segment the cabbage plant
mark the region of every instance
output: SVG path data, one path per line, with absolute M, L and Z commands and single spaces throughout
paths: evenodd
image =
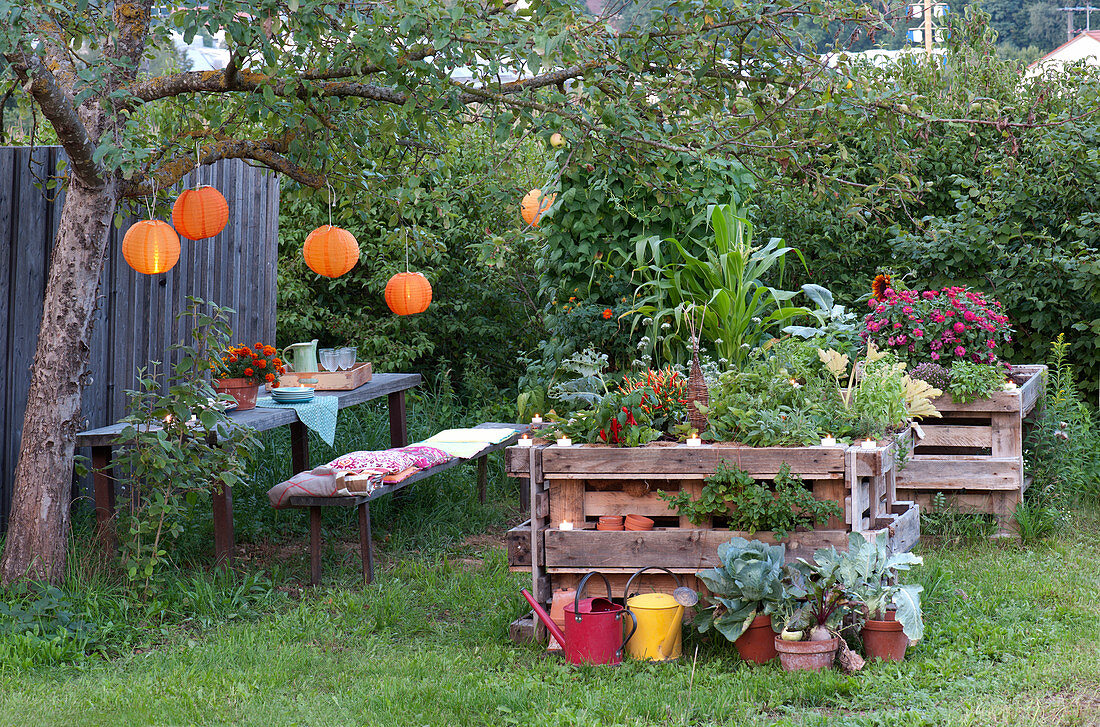
M 769 545 L 759 541 L 735 537 L 718 547 L 718 554 L 722 566 L 701 571 L 697 575 L 711 592 L 710 605 L 697 614 L 694 624 L 701 634 L 714 629 L 730 641 L 734 641 L 742 635 L 758 615 L 772 616 L 773 628 L 782 624 L 784 620 L 780 613 L 783 606 L 788 601 L 782 581 L 785 552 L 785 545 Z

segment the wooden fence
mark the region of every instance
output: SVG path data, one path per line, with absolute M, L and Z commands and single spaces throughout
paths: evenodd
M 194 242 L 181 238 L 181 261 L 164 275 L 144 276 L 129 268 L 122 256 L 121 241 L 132 220 L 113 230 L 100 282 L 89 363 L 90 382 L 84 393 L 83 410 L 89 428 L 107 425 L 125 414 L 126 390 L 134 388 L 138 369 L 153 361 L 166 361 L 168 348 L 188 334 L 176 323 L 175 315 L 187 306 L 187 296 L 196 296 L 238 310 L 232 321 L 236 342 L 274 341 L 276 296 L 279 184 L 277 176 L 236 159 L 200 169 L 198 179 L 219 189 L 229 201 L 229 225 L 215 238 Z M 0 296 L 0 528 L 6 527 L 24 414 L 43 303 L 48 268 L 64 195 L 44 184 L 63 157 L 60 147 L 17 148 L 0 146 L 0 284 L 7 286 Z M 189 175 L 182 184 L 195 185 L 195 176 Z M 161 200 L 174 200 L 175 193 L 167 193 Z

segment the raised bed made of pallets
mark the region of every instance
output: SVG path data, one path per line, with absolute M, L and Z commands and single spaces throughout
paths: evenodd
M 729 461 L 759 479 L 773 479 L 784 463 L 810 487 L 818 499 L 834 501 L 844 514 L 815 530 L 791 533 L 786 540 L 790 557 L 809 557 L 815 549 L 829 546 L 846 547 L 848 533 L 891 529 L 896 548 L 909 549 L 919 536 L 919 516 L 915 505 L 897 502 L 894 488 L 899 450 L 909 452 L 912 440 L 908 431 L 874 449 L 841 446 L 829 447 L 757 448 L 726 444 L 692 447 L 671 444 L 632 448 L 616 448 L 596 446 L 509 448 L 506 456 L 509 475 L 529 478 L 531 521 L 509 532 L 509 560 L 513 570 L 531 570 L 536 595 L 548 599 L 550 586 L 569 585 L 588 571 L 598 570 L 620 581 L 643 565 L 659 565 L 686 576 L 713 564 L 718 545 L 736 535 L 716 520 L 697 525 L 669 510 L 668 503 L 658 497 L 657 490 L 700 492 L 705 478 L 714 473 L 719 461 Z M 604 532 L 591 529 L 602 514 L 643 514 L 657 521 L 653 531 Z M 774 542 L 770 533 L 757 533 L 751 537 Z M 563 521 L 574 524 L 573 531 L 557 528 Z M 531 551 L 540 554 L 532 569 Z
M 920 422 L 924 437 L 917 441 L 913 456 L 897 480 L 898 497 L 915 501 L 926 508 L 930 506 L 936 493 L 944 493 L 948 500 L 963 510 L 987 513 L 997 516 L 1002 534 L 1011 530 L 1010 518 L 1017 504 L 1021 502 L 1029 481 L 1024 472 L 1023 443 L 1029 419 L 1036 411 L 1043 394 L 1046 368 L 1041 365 L 1013 366 L 1009 373 L 1018 385 L 1017 390 L 1000 392 L 989 398 L 958 405 L 949 394 L 933 401 L 943 418 L 929 418 Z

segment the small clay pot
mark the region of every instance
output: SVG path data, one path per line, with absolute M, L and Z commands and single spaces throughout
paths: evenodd
M 255 408 L 260 386 L 253 380 L 246 378 L 229 378 L 214 380 L 214 388 L 217 393 L 226 393 L 236 398 L 238 411 L 243 411 Z
M 862 630 L 862 637 L 865 653 L 868 659 L 878 658 L 889 661 L 903 661 L 909 642 L 908 638 L 903 632 L 903 625 L 896 620 L 895 611 L 887 611 L 883 620 L 867 619 Z
M 774 646 L 779 655 L 781 665 L 785 671 L 818 671 L 828 669 L 832 666 L 839 643 L 839 637 L 824 641 L 785 641 L 776 635 L 774 639 Z
M 624 520 L 624 526 L 626 530 L 639 531 L 643 531 L 652 530 L 654 526 L 654 521 L 650 518 L 638 515 L 628 514 Z
M 773 630 L 770 616 L 758 615 L 751 623 L 746 631 L 733 643 L 743 661 L 758 664 L 764 664 L 774 659 L 777 655 L 775 644 L 775 634 Z

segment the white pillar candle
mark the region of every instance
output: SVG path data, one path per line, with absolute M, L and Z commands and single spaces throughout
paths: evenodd
M 877 444 L 876 440 L 872 439 L 866 439 L 861 441 L 861 447 L 864 449 L 873 449 L 877 448 Z
M 533 439 L 526 434 L 523 434 L 517 441 L 518 446 L 523 447 L 531 447 L 533 444 Z
M 831 435 L 826 435 L 821 438 L 820 442 L 820 446 L 827 447 L 831 447 L 836 445 L 837 441 L 835 437 Z
M 574 528 L 573 523 L 568 521 L 562 521 L 559 526 L 559 530 L 568 531 L 572 531 Z
M 531 420 L 531 424 L 543 424 L 543 419 L 539 413 L 535 413 Z
M 686 441 L 686 445 L 690 447 L 697 447 L 701 446 L 702 442 L 700 437 L 689 437 Z
M 557 440 L 557 445 L 563 447 L 571 447 L 572 443 L 571 439 L 567 437 L 562 437 Z
M 1005 382 L 1003 386 L 1005 391 L 1015 391 L 1018 389 L 1018 385 L 1014 382 Z

